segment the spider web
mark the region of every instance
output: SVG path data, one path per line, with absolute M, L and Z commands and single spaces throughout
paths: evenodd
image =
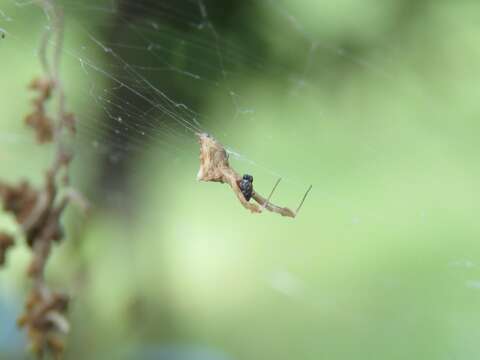
M 104 172 L 106 193 L 117 178 L 149 175 L 136 168 L 146 156 L 156 158 L 163 174 L 170 165 L 181 163 L 192 182 L 198 169 L 197 132 L 209 132 L 227 147 L 235 170 L 255 176 L 255 188 L 266 194 L 278 178 L 282 178 L 280 205 L 295 207 L 310 184 L 314 185 L 301 217 L 292 224 L 277 216 L 253 218 L 227 195 L 238 212 L 221 214 L 226 223 L 213 238 L 211 214 L 185 220 L 184 209 L 194 202 L 187 188 L 181 215 L 164 225 L 162 236 L 171 240 L 171 253 L 157 243 L 153 234 L 160 217 L 153 205 L 145 210 L 133 237 L 150 239 L 133 262 L 146 273 L 152 272 L 145 264 L 169 263 L 176 275 L 193 283 L 179 298 L 220 305 L 222 296 L 235 310 L 250 298 L 251 309 L 257 309 L 258 283 L 294 302 L 284 313 L 296 314 L 302 307 L 310 310 L 300 322 L 291 321 L 306 329 L 314 322 L 328 340 L 332 336 L 359 344 L 348 358 L 356 357 L 371 340 L 371 323 L 379 326 L 373 330 L 396 340 L 409 332 L 420 337 L 438 330 L 435 320 L 429 333 L 417 322 L 434 303 L 447 301 L 432 314 L 435 319 L 458 319 L 458 334 L 477 328 L 478 296 L 464 296 L 471 309 L 461 316 L 446 309 L 452 293 L 479 289 L 477 247 L 478 227 L 472 226 L 478 209 L 477 131 L 478 116 L 474 75 L 479 73 L 476 33 L 479 21 L 455 20 L 458 5 L 433 3 L 425 14 L 419 11 L 411 27 L 401 15 L 402 31 L 398 35 L 391 17 L 401 9 L 384 10 L 391 5 L 417 1 L 351 2 L 368 9 L 364 18 L 345 13 L 342 21 L 351 25 L 335 24 L 334 8 L 347 1 L 284 0 L 105 1 L 64 0 L 65 24 L 62 75 L 66 88 L 68 109 L 77 116 L 78 133 L 74 141 L 78 166 Z M 32 1 L 10 0 L 0 4 L 0 52 L 4 74 L 14 73 L 11 92 L 0 95 L 9 110 L 0 124 L 0 163 L 12 175 L 42 174 L 48 155 L 39 150 L 30 131 L 25 130 L 18 116 L 28 111 L 25 85 L 40 73 L 37 44 L 51 22 Z M 276 337 L 271 349 L 305 344 L 304 330 L 293 331 L 291 340 L 282 345 Z M 312 359 L 323 349 L 316 334 L 306 346 Z M 116 273 L 125 266 L 112 266 L 121 283 L 136 283 L 136 277 L 126 273 L 127 281 Z M 107 252 L 117 250 L 116 235 L 109 237 Z M 231 289 L 236 280 L 255 284 Z M 253 254 L 259 254 L 255 270 L 250 268 Z M 379 25 L 368 32 L 367 22 L 378 21 Z M 383 339 L 386 353 L 396 347 Z M 291 357 L 289 348 L 275 358 Z M 372 353 L 378 353 L 377 343 L 369 344 Z M 217 283 L 229 290 L 220 295 Z M 191 211 L 196 215 L 204 209 L 199 206 Z M 130 248 L 119 257 L 130 257 Z M 389 306 L 399 314 L 392 318 Z M 413 357 L 410 352 L 397 358 Z M 423 29 L 423 14 L 428 21 Z
M 318 39 L 305 28 L 295 15 L 295 6 L 287 2 L 269 0 L 245 2 L 241 9 L 252 9 L 250 19 L 236 30 L 227 24 L 230 19 L 219 25 L 214 22 L 222 19 L 223 6 L 211 1 L 187 1 L 179 5 L 172 2 L 132 2 L 106 1 L 102 2 L 67 0 L 60 3 L 65 11 L 67 39 L 64 48 L 64 67 L 75 76 L 75 80 L 66 79 L 67 90 L 76 95 L 68 99 L 78 119 L 78 132 L 77 146 L 80 153 L 92 152 L 104 156 L 111 165 L 124 162 L 153 147 L 159 147 L 173 158 L 181 156 L 196 157 L 195 132 L 208 132 L 225 144 L 232 158 L 240 160 L 249 171 L 265 173 L 273 179 L 280 178 L 298 187 L 298 195 L 314 180 L 298 177 L 291 169 L 282 169 L 281 161 L 271 165 L 267 154 L 258 161 L 238 139 L 238 132 L 244 137 L 254 136 L 257 142 L 271 143 L 274 126 L 253 134 L 248 131 L 252 123 L 261 122 L 264 108 L 245 93 L 246 84 L 270 77 L 283 84 L 284 93 L 292 97 L 302 97 L 302 92 L 318 85 L 309 81 L 309 73 L 323 55 L 370 72 L 379 77 L 390 77 L 387 72 L 358 56 L 351 55 L 348 50 Z M 280 51 L 294 51 L 298 60 L 286 62 L 268 60 L 270 48 L 268 31 L 279 24 L 284 28 L 285 39 Z M 21 12 L 38 11 L 32 2 L 10 1 L 9 13 L 1 10 L 2 24 L 15 24 Z M 26 39 L 21 29 L 17 33 L 5 26 L 5 31 L 17 48 L 31 52 L 35 39 Z M 295 150 L 295 141 L 302 141 L 292 133 L 290 156 L 299 158 L 305 156 L 303 152 Z M 38 19 L 38 31 L 49 26 L 49 19 Z M 211 99 L 221 106 L 221 112 L 210 112 Z M 3 132 L 3 138 L 12 141 L 18 140 L 15 135 Z M 242 42 L 253 39 L 253 45 Z M 309 122 L 319 122 L 318 117 Z

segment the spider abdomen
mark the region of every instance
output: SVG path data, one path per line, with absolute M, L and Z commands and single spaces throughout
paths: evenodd
M 239 184 L 240 189 L 246 200 L 249 201 L 251 198 L 253 194 L 253 177 L 250 175 L 245 174 L 243 177 L 240 181 Z

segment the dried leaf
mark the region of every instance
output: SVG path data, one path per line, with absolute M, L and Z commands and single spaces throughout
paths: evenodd
M 37 201 L 39 195 L 37 190 L 33 189 L 27 181 L 23 181 L 17 185 L 0 184 L 0 197 L 2 198 L 4 210 L 12 213 L 19 224 L 23 224 L 30 215 Z
M 42 112 L 37 111 L 30 114 L 26 116 L 25 121 L 26 124 L 35 130 L 36 134 L 36 139 L 38 143 L 42 144 L 51 142 L 53 139 L 53 133 L 54 133 L 52 120 L 48 117 Z
M 55 84 L 49 79 L 36 78 L 30 83 L 29 88 L 39 93 L 38 96 L 33 100 L 34 110 L 31 114 L 27 115 L 24 122 L 35 130 L 37 142 L 41 144 L 50 142 L 53 140 L 54 128 L 53 120 L 47 116 L 45 111 L 46 103 L 50 98 Z
M 13 246 L 14 244 L 14 240 L 12 236 L 8 234 L 4 233 L 0 233 L 0 266 L 3 266 L 5 263 L 7 250 Z

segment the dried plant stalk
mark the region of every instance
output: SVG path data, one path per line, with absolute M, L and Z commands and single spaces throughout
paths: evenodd
M 62 141 L 64 129 L 73 135 L 75 131 L 75 117 L 65 111 L 65 96 L 60 75 L 60 64 L 63 40 L 63 12 L 50 0 L 43 0 L 38 3 L 51 21 L 51 25 L 44 34 L 39 51 L 41 61 L 45 72 L 44 76 L 33 80 L 28 88 L 38 93 L 33 102 L 33 112 L 25 117 L 25 123 L 34 129 L 38 144 L 52 144 L 55 148 L 55 157 L 53 163 L 45 172 L 44 183 L 39 189 L 35 188 L 27 181 L 23 181 L 18 184 L 7 184 L 0 181 L 0 197 L 4 210 L 11 213 L 15 218 L 28 245 L 32 252 L 32 257 L 28 270 L 28 275 L 32 280 L 33 284 L 26 302 L 24 313 L 18 318 L 18 325 L 26 329 L 32 349 L 38 358 L 43 358 L 46 353 L 50 353 L 56 359 L 60 357 L 64 348 L 63 335 L 67 333 L 70 327 L 66 316 L 69 300 L 67 295 L 50 289 L 45 280 L 45 268 L 54 243 L 59 242 L 65 237 L 60 220 L 69 203 L 78 203 L 81 209 L 86 210 L 89 205 L 78 192 L 69 186 L 68 170 L 73 155 L 67 150 Z M 13 236 L 6 234 L 0 234 L 0 266 L 5 263 L 6 250 L 13 245 Z M 47 112 L 47 104 L 53 98 L 57 101 L 58 111 L 51 113 Z M 47 55 L 51 37 L 55 36 L 53 56 L 51 62 Z

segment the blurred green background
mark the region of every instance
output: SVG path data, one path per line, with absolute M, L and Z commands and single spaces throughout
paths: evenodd
M 54 250 L 48 269 L 48 282 L 72 294 L 71 328 L 66 355 L 68 359 L 145 359 L 202 360 L 233 359 L 263 360 L 372 359 L 476 359 L 480 337 L 480 226 L 478 222 L 480 165 L 478 161 L 480 50 L 480 3 L 469 1 L 355 0 L 230 2 L 207 1 L 208 19 L 202 18 L 197 3 L 168 1 L 112 4 L 112 2 L 63 1 L 66 14 L 66 38 L 63 73 L 70 108 L 79 118 L 73 181 L 91 200 L 94 212 L 86 219 L 71 208 L 66 219 L 68 239 Z M 33 5 L 6 0 L 0 6 L 0 27 L 7 35 L 0 43 L 0 177 L 12 181 L 26 177 L 39 183 L 52 154 L 50 148 L 39 149 L 22 120 L 29 109 L 28 82 L 42 72 L 36 54 L 41 33 L 47 23 L 41 11 Z M 193 134 L 157 109 L 152 110 L 131 88 L 156 103 L 164 92 L 180 105 L 175 113 L 191 125 L 197 120 L 217 138 L 243 156 L 230 158 L 234 168 L 253 175 L 255 190 L 268 195 L 279 174 L 283 179 L 272 201 L 295 208 L 309 184 L 314 186 L 299 216 L 292 220 L 268 213 L 254 216 L 243 209 L 227 186 L 195 182 L 199 152 Z M 24 272 L 30 255 L 20 241 L 0 273 L 0 359 L 25 359 L 24 335 L 14 327 L 29 285 Z M 8 215 L 0 216 L 1 228 L 15 228 Z

